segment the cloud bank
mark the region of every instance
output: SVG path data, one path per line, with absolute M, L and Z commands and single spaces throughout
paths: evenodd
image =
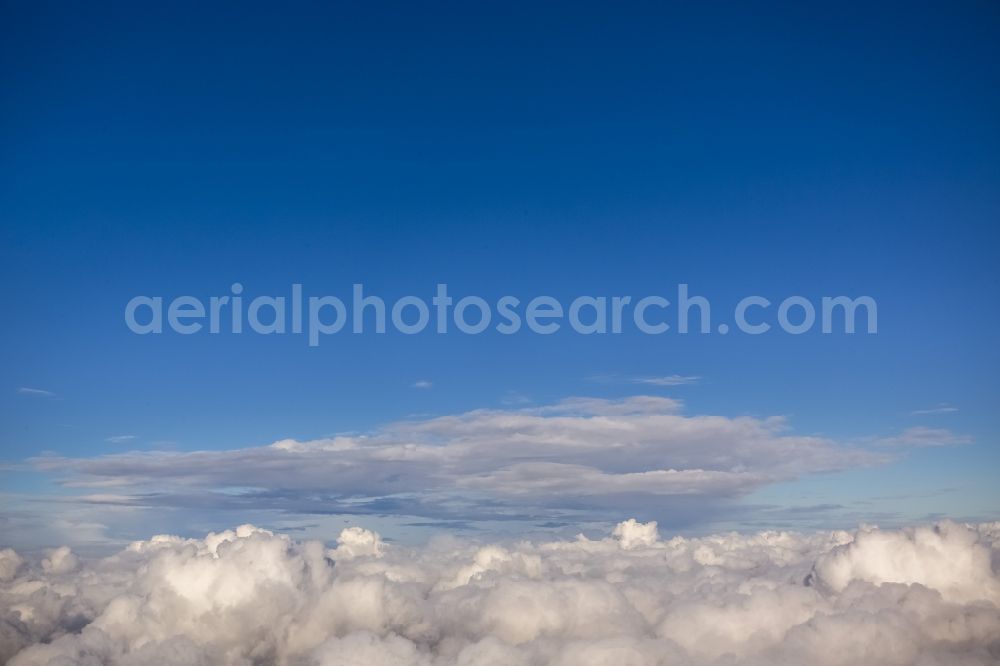
M 616 518 L 624 513 L 633 514 L 641 507 L 659 512 L 695 498 L 700 505 L 744 495 L 767 484 L 793 479 L 807 474 L 838 471 L 890 460 L 890 451 L 849 446 L 827 438 L 794 434 L 783 417 L 765 418 L 683 414 L 679 401 L 656 396 L 634 396 L 622 399 L 570 398 L 553 405 L 516 409 L 477 410 L 455 415 L 392 423 L 372 432 L 305 441 L 286 439 L 269 445 L 232 450 L 181 452 L 132 452 L 88 458 L 40 457 L 31 461 L 37 468 L 57 475 L 65 486 L 96 490 L 82 500 L 111 505 L 273 509 L 301 513 L 398 513 L 435 519 L 476 520 L 532 519 L 567 520 Z
M 9 550 L 0 550 L 0 656 L 12 666 L 82 664 L 137 665 L 257 664 L 331 666 L 665 665 L 670 664 L 960 665 L 995 664 L 1000 657 L 1000 523 L 967 526 L 949 522 L 901 530 L 862 529 L 856 532 L 725 534 L 701 538 L 660 538 L 655 523 L 621 522 L 609 538 L 533 543 L 468 543 L 446 537 L 415 550 L 383 543 L 377 534 L 357 527 L 345 529 L 332 549 L 319 542 L 299 542 L 248 525 L 200 539 L 158 536 L 102 560 L 81 563 L 68 549 L 57 549 L 33 560 Z

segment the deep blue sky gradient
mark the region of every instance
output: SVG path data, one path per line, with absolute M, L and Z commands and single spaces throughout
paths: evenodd
M 0 286 L 4 311 L 0 337 L 0 456 L 13 463 L 45 451 L 86 457 L 123 450 L 105 439 L 126 433 L 138 436 L 130 446 L 187 450 L 237 447 L 367 429 L 404 417 L 500 406 L 515 393 L 542 404 L 572 395 L 626 395 L 643 390 L 684 399 L 689 413 L 788 415 L 796 431 L 846 439 L 885 436 L 917 424 L 974 436 L 974 445 L 914 452 L 895 468 L 844 474 L 822 496 L 842 499 L 948 489 L 922 511 L 976 517 L 1000 508 L 991 480 L 1000 462 L 998 314 L 1000 206 L 1000 11 L 995 3 L 719 3 L 685 6 L 660 3 L 391 3 L 195 4 L 6 2 L 3 9 L 0 183 Z M 301 336 L 135 336 L 123 325 L 123 306 L 135 294 L 221 296 L 238 280 L 249 295 L 282 294 L 296 281 L 309 293 L 347 296 L 354 281 L 387 298 L 431 294 L 444 281 L 456 296 L 672 295 L 680 281 L 711 300 L 720 318 L 744 295 L 872 295 L 879 303 L 879 335 L 661 336 L 497 335 L 338 335 L 312 350 Z M 674 374 L 702 376 L 699 384 L 671 389 L 638 387 L 623 378 Z M 768 491 L 766 501 L 794 504 L 814 486 L 806 481 Z M 7 489 L 30 490 L 40 480 L 13 471 L 1 477 Z M 952 414 L 915 417 L 910 412 L 945 403 L 959 408 Z M 53 398 L 18 394 L 19 386 L 51 390 Z M 434 382 L 430 391 L 411 388 L 420 378 Z

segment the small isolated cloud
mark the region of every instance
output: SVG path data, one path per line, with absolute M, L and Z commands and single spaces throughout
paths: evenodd
M 138 437 L 135 435 L 127 434 L 125 435 L 119 435 L 108 437 L 106 440 L 107 442 L 115 444 L 121 444 L 130 442 L 136 439 Z
M 507 390 L 501 400 L 502 404 L 509 406 L 526 405 L 533 402 L 529 397 L 517 391 Z
M 915 410 L 910 413 L 914 416 L 923 415 L 937 415 L 958 412 L 958 408 L 945 403 L 942 403 L 935 407 L 924 409 Z
M 866 665 L 995 666 L 1000 625 L 1000 578 L 993 565 L 1000 557 L 1000 524 L 962 525 L 950 522 L 893 530 L 866 528 L 855 531 L 728 533 L 696 538 L 663 536 L 657 523 L 627 520 L 595 539 L 581 535 L 572 540 L 476 543 L 453 539 L 414 548 L 384 542 L 376 532 L 355 525 L 341 531 L 335 546 L 318 541 L 298 541 L 249 524 L 197 538 L 163 535 L 132 543 L 121 552 L 95 562 L 81 559 L 65 546 L 31 556 L 0 549 L 0 661 L 15 666 L 78 664 L 186 666 L 192 664 L 294 664 L 304 666 L 495 666 L 502 665 L 598 666 L 603 664 L 713 666 L 722 664 L 840 666 Z
M 17 391 L 19 394 L 40 397 L 56 397 L 56 393 L 46 390 L 28 387 L 19 387 Z
M 422 379 L 417 381 L 412 384 L 412 388 L 421 389 L 430 389 L 433 385 L 432 381 Z
M 913 447 L 917 448 L 924 447 L 952 446 L 971 443 L 973 441 L 971 437 L 954 433 L 946 429 L 917 426 L 906 429 L 898 435 L 875 440 L 877 445 L 892 447 Z
M 633 378 L 632 382 L 636 383 L 657 386 L 675 386 L 695 384 L 700 381 L 701 376 L 687 376 L 675 374 L 667 376 L 641 377 Z
M 156 440 L 149 442 L 149 446 L 153 449 L 173 449 L 179 447 L 179 442 L 174 440 Z

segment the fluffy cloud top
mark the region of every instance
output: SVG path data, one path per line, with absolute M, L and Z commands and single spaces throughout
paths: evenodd
M 696 539 L 659 537 L 656 525 L 625 521 L 607 539 L 530 543 L 474 544 L 446 538 L 416 550 L 386 545 L 372 532 L 355 527 L 343 531 L 334 549 L 317 542 L 298 542 L 249 525 L 196 540 L 163 535 L 134 544 L 108 559 L 81 563 L 61 549 L 29 562 L 10 550 L 0 551 L 0 656 L 14 666 L 80 664 L 202 664 L 498 666 L 502 665 L 831 664 L 995 664 L 1000 656 L 1000 581 L 994 562 L 1000 561 L 1000 523 L 967 526 L 951 523 L 894 531 L 864 529 L 857 532 L 726 534 Z

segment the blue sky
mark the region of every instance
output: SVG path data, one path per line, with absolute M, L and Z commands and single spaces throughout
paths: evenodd
M 251 518 L 280 528 L 321 530 L 324 519 L 390 522 L 389 538 L 415 538 L 431 529 L 525 530 L 643 515 L 677 530 L 914 521 L 935 515 L 996 519 L 1000 502 L 993 480 L 1000 461 L 997 378 L 1000 65 L 997 10 L 987 2 L 829 5 L 820 11 L 793 3 L 709 8 L 559 4 L 254 6 L 16 5 L 4 9 L 0 253 L 5 316 L 0 335 L 3 541 L 53 541 L 52 515 L 95 526 L 84 541 L 135 539 L 149 530 L 220 528 Z M 552 491 L 567 501 L 553 508 L 543 492 L 500 519 L 413 486 L 389 499 L 355 490 L 349 502 L 333 476 L 325 494 L 277 476 L 243 495 L 232 479 L 163 481 L 191 491 L 186 500 L 133 469 L 81 472 L 80 464 L 137 450 L 144 457 L 256 449 L 287 438 L 306 443 L 341 433 L 417 437 L 393 425 L 480 410 L 536 415 L 570 397 L 587 396 L 613 401 L 573 418 L 602 418 L 617 402 L 639 394 L 674 399 L 683 418 L 787 418 L 786 432 L 886 458 L 796 468 L 782 477 L 719 493 L 580 501 L 572 492 Z M 354 282 L 390 300 L 412 293 L 429 299 L 441 281 L 457 296 L 669 295 L 685 282 L 724 316 L 742 296 L 871 295 L 879 304 L 878 335 L 579 335 L 565 330 L 555 335 L 338 335 L 310 349 L 300 335 L 135 336 L 124 326 L 123 307 L 135 295 L 222 295 L 235 281 L 250 295 L 283 295 L 297 282 L 309 293 L 348 296 Z M 937 431 L 935 447 L 888 441 L 913 427 Z M 635 379 L 675 375 L 700 378 L 682 386 L 656 386 Z M 668 445 L 654 469 L 678 467 Z M 98 486 L 121 497 L 79 500 Z M 42 470 L 35 458 L 45 452 L 62 463 Z M 228 509 L 220 494 L 241 499 Z

